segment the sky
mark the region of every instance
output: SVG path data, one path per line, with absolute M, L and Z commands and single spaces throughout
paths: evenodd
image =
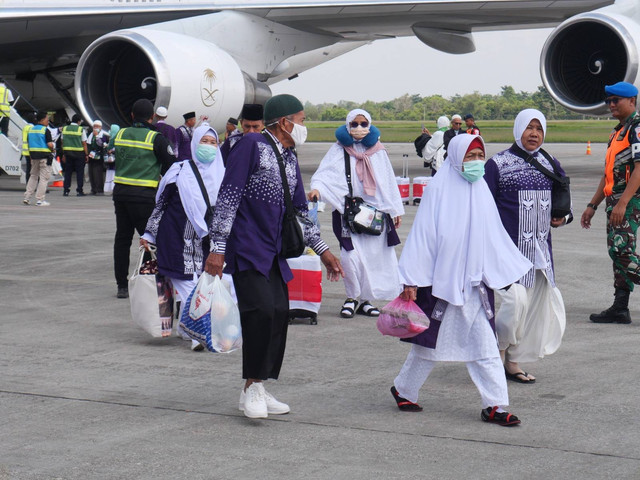
M 315 104 L 330 103 L 346 100 L 362 103 L 367 100 L 378 101 L 392 100 L 406 93 L 427 96 L 439 94 L 447 98 L 458 94 L 462 95 L 476 91 L 485 94 L 498 94 L 504 85 L 510 85 L 517 91 L 535 92 L 542 83 L 539 72 L 540 56 L 545 40 L 553 30 L 543 29 L 474 33 L 476 51 L 470 54 L 453 55 L 440 52 L 422 43 L 416 37 L 408 37 L 377 41 L 302 73 L 292 81 L 285 80 L 271 86 L 273 94 L 288 93 Z

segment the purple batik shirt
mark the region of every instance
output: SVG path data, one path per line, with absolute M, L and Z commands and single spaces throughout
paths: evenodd
M 178 160 L 191 160 L 191 149 L 192 129 L 186 126 L 187 125 L 182 125 L 176 129 L 176 136 L 178 155 Z
M 156 123 L 156 128 L 168 141 L 173 151 L 175 156 L 178 156 L 178 150 L 176 129 L 172 126 L 161 120 Z
M 516 154 L 511 148 L 498 153 L 486 162 L 484 178 L 494 198 L 505 229 L 522 254 L 533 263 L 534 267 L 518 281 L 527 288 L 534 287 L 535 269 L 544 270 L 552 285 L 555 286 L 553 266 L 551 235 L 551 193 L 553 181 Z M 553 168 L 545 157 L 539 152 L 534 156 L 542 166 L 553 172 Z M 564 171 L 557 160 L 552 158 L 560 176 L 566 176 Z
M 251 133 L 243 136 L 230 151 L 225 174 L 218 195 L 210 234 L 213 244 L 212 251 L 225 254 L 225 273 L 232 273 L 248 270 L 255 270 L 268 277 L 275 258 L 278 262 L 282 277 L 286 283 L 293 277 L 286 260 L 280 256 L 282 223 L 285 211 L 284 192 L 276 155 L 262 134 Z M 293 205 L 302 217 L 308 216 L 307 204 L 301 175 L 295 152 L 286 148 L 273 136 L 277 147 L 281 150 Z M 307 222 L 303 230 L 305 243 L 320 256 L 329 247 L 322 241 L 318 227 L 311 222 Z

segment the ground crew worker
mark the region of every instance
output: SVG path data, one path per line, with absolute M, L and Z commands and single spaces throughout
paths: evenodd
M 71 181 L 74 171 L 76 174 L 77 190 L 77 196 L 85 196 L 83 190 L 85 165 L 88 160 L 87 137 L 86 132 L 81 125 L 82 121 L 80 115 L 76 114 L 72 118 L 71 124 L 62 128 L 62 148 L 64 168 L 64 189 L 63 196 L 68 196 L 70 191 Z
M 10 116 L 11 106 L 14 102 L 14 98 L 10 89 L 5 85 L 4 80 L 0 77 L 0 133 L 6 136 L 8 135 L 9 120 Z
M 29 150 L 28 139 L 28 134 L 33 125 L 35 121 L 35 116 L 30 113 L 25 116 L 26 124 L 22 131 L 22 149 L 21 153 L 25 161 L 25 172 L 26 182 L 28 182 L 30 177 L 31 165 L 31 159 Z
M 132 111 L 133 126 L 119 130 L 114 140 L 116 163 L 116 173 L 114 180 L 113 198 L 116 218 L 116 232 L 114 242 L 114 271 L 117 284 L 117 298 L 128 298 L 128 282 L 127 278 L 129 267 L 130 248 L 135 230 L 142 237 L 149 217 L 154 209 L 156 192 L 160 177 L 176 159 L 169 141 L 155 129 L 151 122 L 153 118 L 153 105 L 148 99 L 140 99 L 133 104 Z
M 630 313 L 628 307 L 629 297 L 636 284 L 640 284 L 640 260 L 636 254 L 636 234 L 640 220 L 640 168 L 634 169 L 640 159 L 640 116 L 636 110 L 638 90 L 634 85 L 626 82 L 620 82 L 605 87 L 606 97 L 604 101 L 611 113 L 619 122 L 610 135 L 605 162 L 605 172 L 594 195 L 581 217 L 582 228 L 590 228 L 592 219 L 599 204 L 606 199 L 608 253 L 613 262 L 615 297 L 612 306 L 598 314 L 590 314 L 590 320 L 595 323 L 614 323 L 627 324 L 631 323 Z
M 46 112 L 38 112 L 36 116 L 37 124 L 30 129 L 28 136 L 29 153 L 31 158 L 31 172 L 24 196 L 23 203 L 29 206 L 31 197 L 35 191 L 36 197 L 36 206 L 49 206 L 49 202 L 44 201 L 48 182 L 51 175 L 51 166 L 53 159 L 52 153 L 55 147 L 50 130 L 48 129 L 49 119 Z

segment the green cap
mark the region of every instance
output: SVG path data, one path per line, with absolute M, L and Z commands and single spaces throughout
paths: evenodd
M 280 94 L 269 99 L 264 106 L 264 120 L 269 121 L 297 113 L 305 109 L 302 104 L 295 96 L 287 94 Z

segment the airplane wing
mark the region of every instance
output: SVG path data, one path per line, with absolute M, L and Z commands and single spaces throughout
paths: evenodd
M 12 74 L 20 78 L 38 72 L 72 69 L 87 46 L 95 39 L 111 31 L 229 10 L 245 12 L 306 32 L 333 36 L 350 41 L 368 41 L 383 38 L 416 35 L 427 44 L 447 51 L 446 47 L 430 41 L 443 31 L 463 34 L 475 31 L 553 26 L 576 14 L 612 4 L 613 0 L 457 0 L 390 1 L 384 0 L 325 2 L 304 0 L 283 2 L 260 0 L 228 3 L 196 0 L 159 3 L 133 4 L 119 0 L 83 0 L 82 6 L 72 7 L 73 2 L 0 0 L 0 48 L 3 52 L 0 61 L 0 74 Z M 449 53 L 465 53 L 471 50 L 460 47 L 464 50 Z

